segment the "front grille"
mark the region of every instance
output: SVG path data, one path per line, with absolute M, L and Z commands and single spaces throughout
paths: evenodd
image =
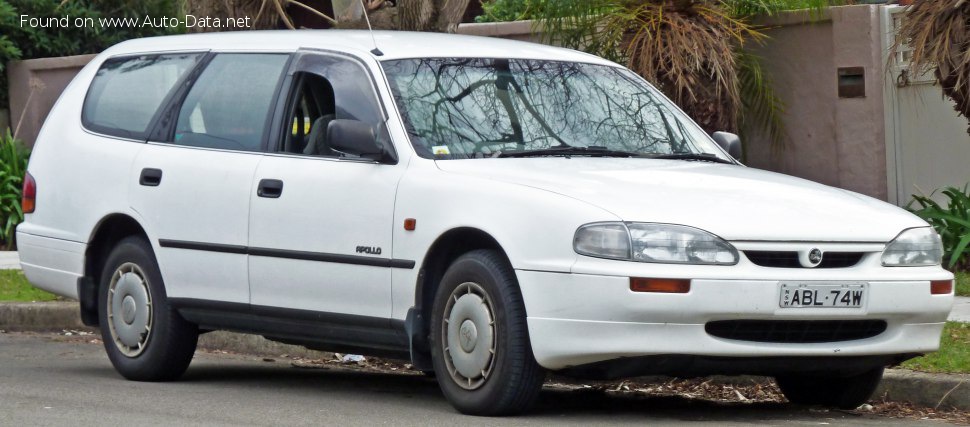
M 887 329 L 886 321 L 880 320 L 790 320 L 781 321 L 761 320 L 726 320 L 709 322 L 705 326 L 706 332 L 713 336 L 727 339 L 771 343 L 818 343 L 848 341 L 869 338 L 879 335 Z
M 799 261 L 797 252 L 793 251 L 744 251 L 745 256 L 753 263 L 759 266 L 765 267 L 782 268 L 803 268 Z M 824 252 L 821 263 L 815 268 L 844 268 L 851 267 L 859 263 L 864 255 L 864 252 Z

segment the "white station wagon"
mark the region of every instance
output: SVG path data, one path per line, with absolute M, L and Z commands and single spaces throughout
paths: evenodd
M 435 34 L 341 31 L 288 31 L 192 35 L 132 40 L 107 49 L 80 72 L 53 107 L 36 143 L 25 184 L 25 221 L 16 231 L 23 269 L 35 286 L 79 301 L 83 321 L 100 327 L 109 358 L 122 377 L 142 381 L 174 380 L 189 367 L 199 334 L 214 330 L 238 331 L 315 349 L 401 358 L 436 376 L 445 397 L 462 413 L 493 415 L 523 412 L 535 401 L 547 372 L 580 377 L 613 378 L 646 375 L 756 374 L 774 376 L 791 402 L 852 408 L 869 398 L 886 367 L 937 349 L 942 328 L 953 301 L 953 275 L 941 268 L 941 239 L 925 222 L 901 209 L 855 193 L 740 165 L 740 141 L 730 133 L 707 134 L 649 83 L 619 65 L 576 51 L 513 41 Z

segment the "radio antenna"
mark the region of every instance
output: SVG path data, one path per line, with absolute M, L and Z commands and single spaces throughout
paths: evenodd
M 360 3 L 364 17 L 368 27 L 374 45 L 374 49 L 369 51 L 376 56 L 384 56 L 383 52 L 378 48 L 375 35 L 369 19 L 368 12 L 363 0 L 360 0 Z

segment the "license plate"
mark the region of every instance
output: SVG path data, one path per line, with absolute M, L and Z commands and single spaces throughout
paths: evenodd
M 785 308 L 834 308 L 858 308 L 863 306 L 866 299 L 867 283 L 827 283 L 823 284 L 811 283 L 781 283 L 780 307 Z

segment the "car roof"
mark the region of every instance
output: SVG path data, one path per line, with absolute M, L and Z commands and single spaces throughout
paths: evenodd
M 373 56 L 380 61 L 407 58 L 445 57 L 484 57 L 556 60 L 615 65 L 611 62 L 596 56 L 577 51 L 540 44 L 498 38 L 436 33 L 390 31 L 344 30 L 269 30 L 265 31 L 240 31 L 192 34 L 134 39 L 120 43 L 105 51 L 106 56 L 177 50 L 258 51 L 294 51 L 301 48 L 326 49 L 371 54 L 375 40 L 383 56 Z

